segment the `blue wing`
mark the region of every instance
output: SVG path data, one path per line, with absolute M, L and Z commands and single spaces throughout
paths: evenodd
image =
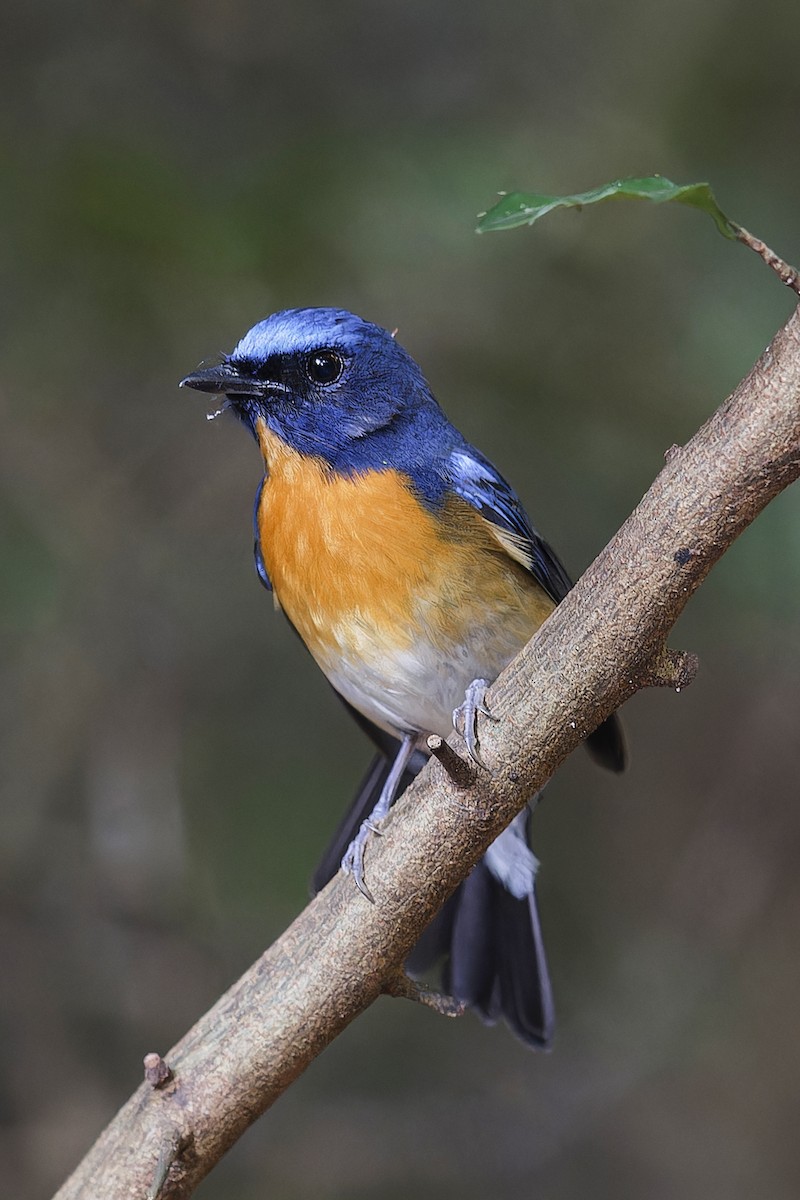
M 257 490 L 254 503 L 253 518 L 254 540 L 254 557 L 256 570 L 261 583 L 268 591 L 272 591 L 272 585 L 264 561 L 260 543 L 260 537 L 258 525 L 258 510 L 263 487 L 266 480 L 266 476 L 262 480 Z
M 449 453 L 445 468 L 446 478 L 449 488 L 467 502 L 498 530 L 499 540 L 513 557 L 528 569 L 539 584 L 556 603 L 563 599 L 572 586 L 572 582 L 556 554 L 532 526 L 519 500 L 511 487 L 488 460 L 469 444 L 465 443 Z

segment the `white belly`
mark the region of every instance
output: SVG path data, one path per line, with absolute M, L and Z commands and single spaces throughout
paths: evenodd
M 452 711 L 462 703 L 467 686 L 476 678 L 493 680 L 533 633 L 532 627 L 521 637 L 519 629 L 510 630 L 496 627 L 476 626 L 463 641 L 451 646 L 446 653 L 433 642 L 418 640 L 411 649 L 391 650 L 362 635 L 357 656 L 352 655 L 353 637 L 349 635 L 350 652 L 335 658 L 318 657 L 319 664 L 334 688 L 358 710 L 379 726 L 395 734 L 410 732 L 435 733 L 447 738 L 453 728 Z

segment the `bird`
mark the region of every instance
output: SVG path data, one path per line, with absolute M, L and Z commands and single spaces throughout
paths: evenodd
M 461 732 L 470 756 L 480 765 L 479 722 L 490 718 L 485 691 L 573 586 L 561 561 L 531 523 L 514 490 L 491 462 L 454 427 L 434 397 L 420 367 L 392 332 L 341 308 L 308 307 L 279 311 L 256 323 L 218 364 L 191 372 L 179 385 L 220 396 L 218 413 L 229 408 L 253 435 L 264 467 L 254 503 L 254 558 L 259 577 L 349 711 L 374 743 L 375 757 L 312 879 L 317 891 L 342 867 L 370 900 L 365 850 L 392 803 L 428 761 L 427 737 Z M 529 845 L 534 798 L 501 834 L 422 935 L 405 966 L 416 977 L 438 967 L 443 989 L 490 1025 L 502 1020 L 526 1046 L 548 1049 L 554 1036 L 555 1010 L 536 897 L 537 861 Z M 626 744 L 616 713 L 586 738 L 587 749 L 601 765 L 617 773 L 626 767 Z

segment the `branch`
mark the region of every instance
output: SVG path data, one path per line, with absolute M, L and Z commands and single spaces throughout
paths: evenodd
M 669 451 L 664 469 L 624 526 L 490 691 L 489 704 L 498 721 L 483 723 L 480 749 L 491 771 L 463 771 L 455 737 L 452 757 L 437 744 L 430 764 L 395 806 L 382 836 L 370 844 L 367 865 L 373 905 L 341 873 L 163 1060 L 148 1055 L 148 1076 L 58 1194 L 58 1200 L 151 1196 L 155 1200 L 187 1197 L 222 1155 L 346 1025 L 382 993 L 420 996 L 400 982 L 400 966 L 426 924 L 501 830 L 587 734 L 640 688 L 651 685 L 686 686 L 697 667 L 692 657 L 666 650 L 666 636 L 694 591 L 717 560 L 767 503 L 800 474 L 800 313 L 798 309 L 735 392 L 685 447 Z
M 730 222 L 735 238 L 759 255 L 769 268 L 776 273 L 782 282 L 800 296 L 800 272 L 794 267 L 783 260 L 768 246 L 760 239 L 756 237 L 743 227 L 734 222 Z

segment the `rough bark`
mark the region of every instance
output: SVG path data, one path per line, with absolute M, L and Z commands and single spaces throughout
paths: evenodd
M 481 752 L 492 772 L 459 772 L 441 749 L 397 806 L 366 854 L 373 905 L 345 878 L 338 876 L 196 1026 L 161 1061 L 148 1055 L 147 1080 L 120 1111 L 58 1195 L 58 1200 L 188 1196 L 223 1153 L 347 1024 L 383 992 L 409 994 L 397 971 L 423 927 L 499 832 L 584 737 L 637 690 L 649 685 L 684 686 L 694 674 L 693 658 L 666 650 L 666 637 L 695 589 L 736 537 L 774 497 L 800 474 L 800 313 L 798 309 L 733 394 L 686 446 L 668 451 L 666 465 L 626 523 L 531 642 L 492 687 L 488 699 L 497 720 L 481 726 Z M 450 740 L 457 754 L 464 751 L 456 737 Z

